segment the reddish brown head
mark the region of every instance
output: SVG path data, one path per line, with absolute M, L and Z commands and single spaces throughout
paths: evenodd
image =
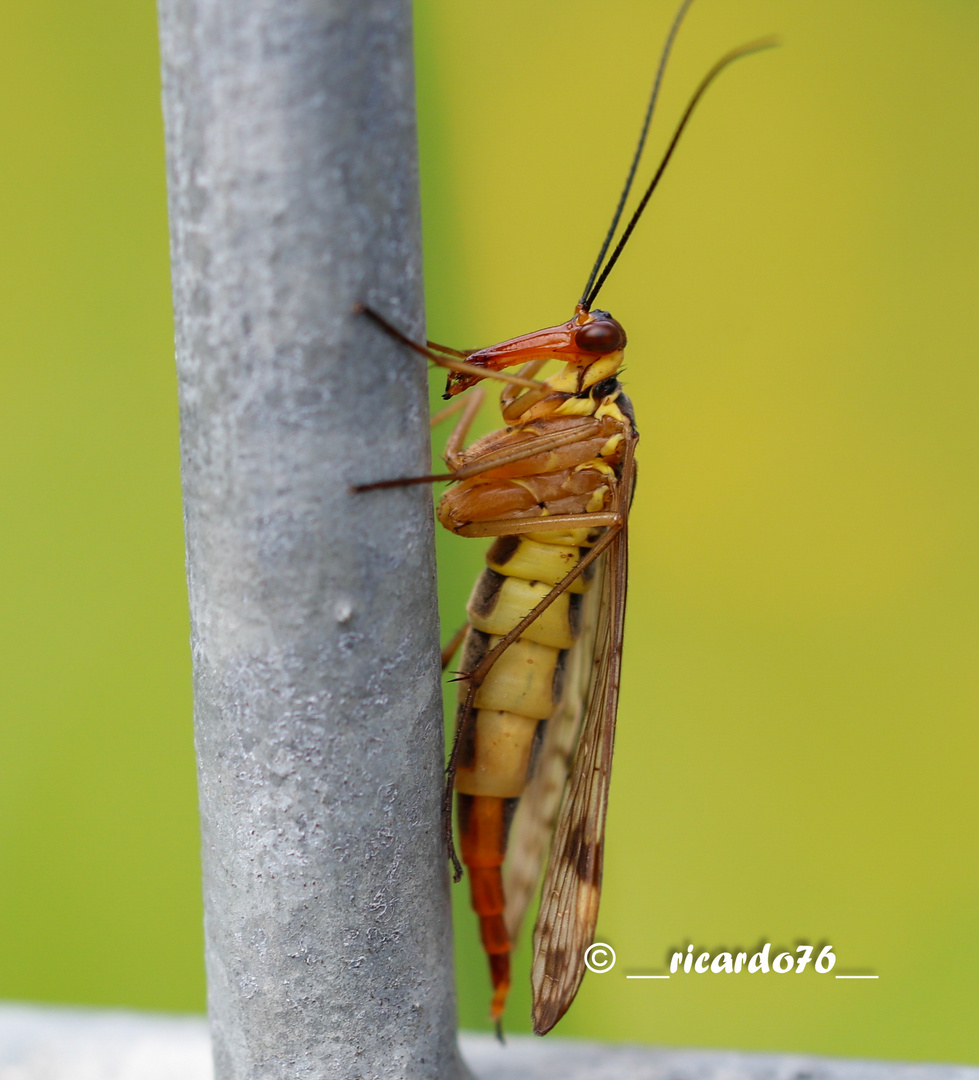
M 623 327 L 606 311 L 589 312 L 580 306 L 573 319 L 563 324 L 542 329 L 469 354 L 466 359 L 469 364 L 495 371 L 536 360 L 553 358 L 584 366 L 625 347 L 627 339 Z M 479 381 L 479 376 L 454 372 L 448 375 L 445 397 L 450 398 L 462 392 Z

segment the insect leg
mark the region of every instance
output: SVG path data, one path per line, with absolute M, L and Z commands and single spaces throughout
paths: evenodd
M 488 454 L 480 460 L 449 473 L 395 479 L 354 486 L 350 490 L 355 493 L 447 480 L 464 479 L 578 441 L 589 433 L 582 426 L 571 430 L 529 440 L 522 446 L 509 452 Z M 482 399 L 474 396 L 475 403 L 471 410 L 467 408 L 448 441 L 446 455 L 450 465 L 459 458 L 462 443 Z M 492 533 L 474 533 L 473 535 L 499 535 Z M 548 520 L 560 520 L 556 517 Z
M 425 343 L 429 349 L 462 359 L 468 358 L 475 350 L 459 350 L 449 347 L 441 345 L 430 340 Z
M 451 403 L 440 410 L 430 417 L 430 428 L 434 428 L 447 419 L 457 414 L 464 409 L 469 402 L 470 398 L 460 396 L 454 399 Z
M 431 427 L 461 410 L 462 415 L 452 431 L 447 442 L 444 457 L 450 468 L 454 468 L 459 460 L 460 450 L 473 421 L 484 400 L 483 389 L 479 388 L 467 398 L 458 398 L 430 419 Z M 443 474 L 431 474 L 418 477 L 402 478 L 363 485 L 357 485 L 351 488 L 352 493 L 362 493 L 367 491 L 400 487 L 456 479 L 456 472 L 450 472 Z
M 466 397 L 458 397 L 450 404 L 430 418 L 430 427 L 434 427 L 462 410 L 463 415 L 452 430 L 448 439 L 443 457 L 450 466 L 455 469 L 461 449 L 473 421 L 483 403 L 485 395 L 481 387 L 477 387 Z
M 413 341 L 372 309 L 362 304 L 357 304 L 354 308 L 355 313 L 366 315 L 391 337 L 440 366 L 454 372 L 472 375 L 480 379 L 489 378 L 506 383 L 512 383 L 532 389 L 539 389 L 544 385 L 542 382 L 503 372 L 499 372 L 460 360 L 453 360 Z
M 482 388 L 476 388 L 470 395 L 462 416 L 447 440 L 444 457 L 450 468 L 457 469 L 460 459 L 461 451 L 473 421 L 483 403 L 485 395 Z
M 443 671 L 445 670 L 458 650 L 469 628 L 468 621 L 456 632 L 447 644 L 443 648 L 441 652 L 441 666 Z
M 580 527 L 579 518 L 593 519 L 588 524 L 608 526 L 606 532 L 569 573 L 511 630 L 494 647 L 488 651 L 473 670 L 460 677 L 470 684 L 455 734 L 446 770 L 446 782 L 443 791 L 443 825 L 448 853 L 453 865 L 453 877 L 456 882 L 462 878 L 462 867 L 456 851 L 452 828 L 452 795 L 459 752 L 463 737 L 467 734 L 473 718 L 475 697 L 488 672 L 499 657 L 608 547 L 626 523 L 623 514 L 595 514 L 554 516 L 548 522 L 563 523 L 565 528 Z M 540 531 L 540 519 L 521 519 L 511 525 L 507 532 L 512 535 Z
M 472 522 L 455 530 L 456 534 L 467 538 L 497 536 L 530 532 L 566 531 L 572 529 L 588 528 L 613 525 L 618 522 L 620 515 L 613 511 L 567 515 L 559 515 L 543 518 L 511 518 L 480 522 Z M 533 527 L 526 527 L 533 522 Z
M 624 515 L 615 515 L 615 521 L 609 525 L 605 533 L 568 574 L 491 649 L 487 652 L 473 671 L 467 673 L 460 678 L 470 683 L 470 691 L 474 694 L 473 686 L 477 689 L 490 669 L 502 653 L 561 595 L 567 590 L 570 586 L 610 545 L 617 535 L 625 525 Z M 531 528 L 522 530 L 522 532 L 538 531 Z
M 456 399 L 430 417 L 430 428 L 434 428 L 445 420 L 458 413 L 466 406 L 467 399 L 463 397 L 457 397 Z
M 574 428 L 549 435 L 537 436 L 510 450 L 498 450 L 487 453 L 478 460 L 460 468 L 454 474 L 456 479 L 464 479 L 550 451 L 586 439 L 599 429 L 599 424 L 595 422 L 578 425 Z
M 460 745 L 472 721 L 474 701 L 480 685 L 499 656 L 609 547 L 626 526 L 628 507 L 631 500 L 633 484 L 631 479 L 616 486 L 614 512 L 573 515 L 556 515 L 547 519 L 521 519 L 498 522 L 478 523 L 487 526 L 509 526 L 505 531 L 485 532 L 480 535 L 520 535 L 540 530 L 545 521 L 550 529 L 561 531 L 565 528 L 607 526 L 605 533 L 567 575 L 491 649 L 481 659 L 474 669 L 463 677 L 470 683 L 454 738 L 446 770 L 446 782 L 443 792 L 443 825 L 449 856 L 453 864 L 454 882 L 461 879 L 462 869 L 455 847 L 452 827 L 451 802 Z M 623 477 L 634 477 L 634 439 L 628 445 L 622 468 Z
M 502 412 L 506 421 L 512 412 L 518 415 L 544 396 L 544 391 L 526 391 L 521 397 L 520 390 L 516 385 L 511 383 L 504 387 L 500 399 Z M 547 362 L 546 358 L 525 363 L 516 374 L 528 378 L 533 377 Z M 521 403 L 519 408 L 514 405 L 518 399 Z M 534 395 L 532 399 L 527 395 Z

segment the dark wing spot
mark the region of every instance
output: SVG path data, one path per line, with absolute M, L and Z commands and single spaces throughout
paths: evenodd
M 506 579 L 505 576 L 488 568 L 483 571 L 478 579 L 468 606 L 469 613 L 476 618 L 487 618 L 493 611 L 498 601 L 499 594 Z
M 582 607 L 584 596 L 582 593 L 569 593 L 569 605 L 568 614 L 569 626 L 572 637 L 576 639 L 580 636 L 582 624 Z
M 576 872 L 579 879 L 584 883 L 597 886 L 600 882 L 601 874 L 601 843 L 583 843 L 579 849 L 576 865 Z
M 567 950 L 563 948 L 554 948 L 548 951 L 545 962 L 545 976 L 555 980 L 565 971 L 567 963 Z
M 566 849 L 563 853 L 563 858 L 568 862 L 577 866 L 581 850 L 584 844 L 583 822 L 579 821 L 574 826 L 569 833 Z
M 572 865 L 579 880 L 585 884 L 598 886 L 601 880 L 602 848 L 601 841 L 589 842 L 585 837 L 583 821 L 579 821 L 569 833 L 567 848 L 563 854 L 567 862 Z

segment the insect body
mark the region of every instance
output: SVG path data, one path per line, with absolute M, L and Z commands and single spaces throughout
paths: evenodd
M 437 515 L 443 526 L 464 537 L 495 537 L 471 598 L 462 652 L 459 708 L 444 800 L 447 845 L 459 879 L 461 868 L 452 839 L 451 804 L 456 791 L 461 849 L 493 985 L 491 1016 L 499 1026 L 510 985 L 510 952 L 551 842 L 535 930 L 532 972 L 534 1031 L 543 1035 L 561 1019 L 577 992 L 596 925 L 602 872 L 604 827 L 616 718 L 627 578 L 626 524 L 635 481 L 636 424 L 618 379 L 627 337 L 616 319 L 591 307 L 657 185 L 696 104 L 718 73 L 735 59 L 776 44 L 769 38 L 734 49 L 716 62 L 695 91 L 652 179 L 612 254 L 604 264 L 641 155 L 668 53 L 691 0 L 683 0 L 663 50 L 637 148 L 619 204 L 574 316 L 567 322 L 472 352 L 414 343 L 370 309 L 360 308 L 388 333 L 450 372 L 444 397 L 452 399 L 487 378 L 504 382 L 500 405 L 506 427 L 463 449 L 466 433 L 482 399 L 475 389 L 446 447 L 447 474 L 385 481 L 359 486 L 358 491 L 443 480 L 456 482 L 439 501 Z M 533 378 L 549 359 L 565 363 L 561 371 L 541 382 Z M 445 412 L 455 412 L 466 399 L 458 399 Z M 516 375 L 503 370 L 524 364 Z M 449 662 L 455 644 L 442 655 Z
M 437 514 L 444 526 L 466 536 L 496 536 L 468 606 L 469 626 L 463 647 L 462 670 L 469 676 L 462 684 L 454 759 L 461 852 L 494 983 L 491 1018 L 500 1020 L 510 983 L 509 958 L 512 943 L 539 872 L 542 839 L 551 827 L 587 690 L 586 724 L 571 783 L 592 784 L 584 799 L 566 801 L 570 846 L 553 862 L 544 893 L 555 917 L 539 926 L 539 933 L 563 939 L 534 970 L 535 1030 L 548 1031 L 569 1004 L 583 973 L 583 957 L 597 913 L 602 861 L 602 832 L 613 736 L 625 595 L 625 523 L 633 485 L 636 432 L 632 410 L 616 377 L 627 341 L 621 327 L 608 313 L 580 310 L 571 321 L 469 357 L 470 363 L 488 363 L 517 354 L 535 364 L 560 354 L 567 366 L 537 390 L 503 391 L 502 410 L 509 427 L 486 437 L 448 462 L 458 470 L 482 468 L 443 496 Z M 542 777 L 550 772 L 559 746 L 559 783 L 536 785 L 511 855 L 518 877 L 504 891 L 502 869 L 510 820 L 526 786 L 535 745 Z M 594 647 L 596 607 L 614 612 L 597 652 L 604 673 L 585 689 L 574 676 L 565 688 L 569 656 L 584 631 Z M 465 386 L 466 376 L 450 376 L 449 392 Z M 577 703 L 566 716 L 555 708 L 563 700 Z

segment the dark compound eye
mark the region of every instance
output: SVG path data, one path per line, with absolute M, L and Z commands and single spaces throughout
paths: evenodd
M 626 342 L 626 336 L 622 327 L 613 319 L 609 318 L 594 321 L 577 330 L 575 337 L 575 345 L 584 352 L 600 354 L 607 354 L 623 347 Z

